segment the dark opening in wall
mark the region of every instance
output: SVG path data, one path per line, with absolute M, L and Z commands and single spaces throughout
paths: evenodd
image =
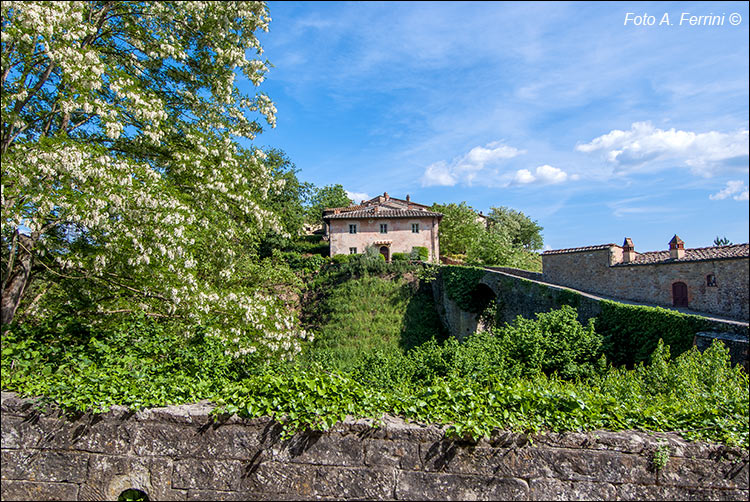
M 493 290 L 487 285 L 480 283 L 476 287 L 471 293 L 471 299 L 470 303 L 471 307 L 470 311 L 476 313 L 483 313 L 490 304 L 496 301 L 496 296 Z
M 143 491 L 134 488 L 130 488 L 123 491 L 118 497 L 118 502 L 147 502 L 150 500 L 147 494 Z

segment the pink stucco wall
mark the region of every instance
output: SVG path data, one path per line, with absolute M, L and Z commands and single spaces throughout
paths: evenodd
M 349 248 L 356 247 L 358 253 L 363 253 L 366 247 L 376 242 L 390 242 L 390 256 L 394 253 L 410 253 L 413 247 L 418 246 L 427 247 L 429 254 L 429 261 L 437 262 L 439 258 L 438 225 L 438 219 L 431 217 L 423 218 L 397 218 L 389 219 L 385 218 L 363 219 L 334 219 L 329 221 L 330 251 L 331 256 L 338 254 L 349 254 Z M 357 224 L 357 234 L 349 234 L 349 224 Z M 380 223 L 386 223 L 389 231 L 385 234 L 380 233 Z M 419 223 L 419 233 L 412 233 L 412 223 Z

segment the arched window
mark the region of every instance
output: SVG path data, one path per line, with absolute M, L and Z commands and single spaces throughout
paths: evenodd
M 711 274 L 710 274 L 706 276 L 706 285 L 709 287 L 717 287 L 717 285 L 715 275 Z

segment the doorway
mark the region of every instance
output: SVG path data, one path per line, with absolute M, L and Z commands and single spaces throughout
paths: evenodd
M 386 246 L 381 246 L 379 251 L 384 257 L 386 262 L 389 262 L 389 248 Z
M 688 292 L 687 285 L 683 282 L 675 282 L 672 286 L 673 306 L 678 307 L 688 307 Z

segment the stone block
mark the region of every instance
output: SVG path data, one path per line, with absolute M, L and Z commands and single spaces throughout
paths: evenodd
M 184 459 L 175 462 L 172 477 L 172 487 L 178 489 L 192 489 L 228 491 L 237 489 L 245 472 L 245 463 L 235 460 Z
M 3 450 L 1 454 L 2 462 L 2 480 L 18 480 L 69 483 L 82 483 L 86 478 L 89 453 L 73 452 L 23 449 L 25 450 Z
M 23 440 L 20 429 L 20 424 L 24 419 L 19 416 L 7 415 L 3 414 L 1 418 L 0 437 L 0 447 L 3 449 L 15 449 L 23 447 L 27 444 Z
M 738 462 L 722 461 L 714 461 L 702 459 L 676 458 L 671 457 L 664 468 L 659 473 L 659 483 L 664 485 L 683 486 L 688 486 L 704 488 L 748 489 L 748 481 L 749 473 L 747 460 Z
M 391 466 L 398 467 L 405 470 L 422 470 L 421 460 L 419 454 L 419 444 L 405 441 L 395 441 L 375 439 L 368 439 L 363 441 L 364 453 L 364 464 L 368 466 Z
M 134 444 L 134 453 L 140 456 L 166 456 L 178 458 L 187 457 L 217 459 L 215 458 L 246 459 L 251 458 L 258 453 L 260 446 L 257 429 L 253 427 L 244 427 L 236 425 L 230 425 L 208 424 L 202 427 L 193 426 L 181 423 L 155 423 L 145 427 L 139 427 Z
M 576 500 L 615 500 L 617 492 L 615 486 L 609 483 L 599 483 L 583 481 L 561 481 L 556 479 L 544 478 L 534 479 L 529 481 L 529 500 L 549 501 Z
M 0 492 L 0 499 L 5 500 L 59 501 L 78 500 L 78 485 L 69 483 L 58 483 L 4 480 L 1 485 Z
M 420 456 L 425 471 L 451 472 L 455 473 L 527 478 L 546 477 L 552 477 L 554 471 L 547 460 L 540 458 L 539 449 L 533 447 L 513 448 L 495 448 L 469 445 L 448 440 L 420 445 Z
M 628 483 L 617 485 L 617 494 L 616 498 L 619 500 L 638 500 L 671 501 L 675 500 L 688 501 L 747 501 L 749 494 L 747 490 L 733 490 L 705 489 L 694 487 L 655 485 L 640 485 Z
M 101 419 L 101 416 L 85 415 L 75 420 L 69 420 L 65 418 L 50 418 L 33 414 L 23 417 L 11 416 L 3 418 L 2 432 L 3 442 L 3 448 L 22 445 L 26 448 L 43 449 L 61 449 L 100 453 L 127 454 L 130 448 L 131 437 L 129 428 L 124 423 Z
M 273 460 L 319 465 L 360 466 L 364 464 L 362 442 L 358 437 L 350 435 L 346 436 L 335 434 L 328 434 L 317 431 L 299 433 L 289 440 L 272 447 Z
M 635 455 L 604 451 L 592 451 L 583 452 L 572 449 L 540 448 L 530 448 L 528 452 L 533 464 L 544 467 L 538 467 L 539 471 L 552 473 L 541 477 L 550 477 L 562 480 L 619 483 L 625 480 L 641 484 L 652 484 L 656 482 L 656 475 L 652 470 L 651 461 L 645 455 Z
M 135 489 L 140 490 L 147 494 L 151 500 L 186 500 L 187 490 L 172 489 L 172 476 L 173 464 L 170 459 L 153 457 L 128 457 L 104 455 L 91 455 L 89 462 L 88 475 L 85 483 L 81 486 L 80 493 L 81 500 L 116 500 L 122 492 L 128 489 Z
M 496 477 L 462 475 L 458 474 L 426 472 L 400 472 L 397 478 L 395 493 L 395 498 L 399 500 L 527 500 L 529 493 L 529 486 L 523 479 Z
M 396 475 L 396 471 L 392 469 L 379 467 L 361 468 L 321 467 L 317 467 L 314 491 L 315 496 L 327 496 L 347 500 L 381 500 L 393 498 Z
M 266 462 L 259 465 L 251 467 L 245 470 L 237 489 L 241 491 L 262 494 L 268 494 L 287 493 L 296 494 L 301 498 L 308 498 L 322 491 L 316 488 L 317 480 L 317 471 L 318 467 L 301 464 L 292 464 L 276 462 Z

